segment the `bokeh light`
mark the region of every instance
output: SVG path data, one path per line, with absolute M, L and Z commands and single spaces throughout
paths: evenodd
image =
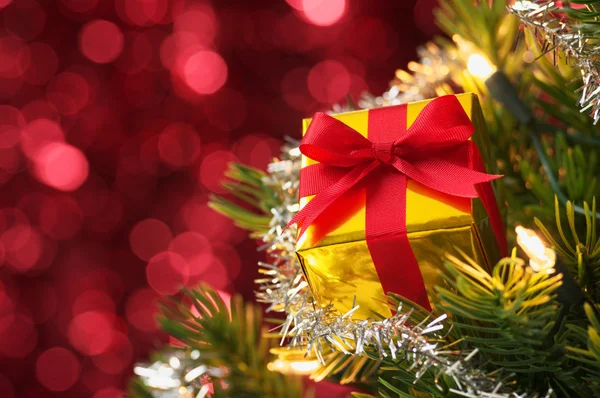
M 219 129 L 225 131 L 232 131 L 243 125 L 247 117 L 247 102 L 242 94 L 234 90 L 227 88 L 223 88 L 213 95 L 205 107 L 205 114 L 210 124 Z
M 314 100 L 310 93 L 306 84 L 310 70 L 309 68 L 296 68 L 288 71 L 281 80 L 281 85 L 280 89 L 283 100 L 291 107 L 299 111 L 306 111 L 314 105 Z
M 212 262 L 210 263 L 206 272 L 202 276 L 202 280 L 209 284 L 213 287 L 217 289 L 225 289 L 229 288 L 230 278 L 226 266 L 218 258 L 214 257 Z
M 176 38 L 178 38 L 177 45 L 181 47 L 186 46 L 209 46 L 215 38 L 217 31 L 217 22 L 213 10 L 205 4 L 198 4 L 191 8 L 184 11 L 174 19 L 173 31 L 176 33 Z
M 222 241 L 227 240 L 233 235 L 236 228 L 232 224 L 226 217 L 216 212 L 207 206 L 205 201 L 191 200 L 183 205 L 179 212 L 182 222 L 188 229 L 199 233 L 211 241 Z
M 40 118 L 32 121 L 25 126 L 21 132 L 20 140 L 22 151 L 30 160 L 34 160 L 38 157 L 40 153 L 48 144 L 56 142 L 63 142 L 65 137 L 62 129 L 60 125 L 54 121 L 44 118 Z
M 188 231 L 178 235 L 170 242 L 169 247 L 170 252 L 179 254 L 187 262 L 189 269 L 189 276 L 195 276 L 200 275 L 208 269 L 213 259 L 211 245 L 207 238 L 196 232 Z
M 35 175 L 42 183 L 61 191 L 73 191 L 80 187 L 88 177 L 89 169 L 89 165 L 84 153 L 75 147 L 64 143 L 54 142 L 47 145 L 39 152 L 34 160 L 35 166 Z
M 52 78 L 53 79 L 46 88 L 46 95 L 51 104 L 61 113 L 65 115 L 75 115 L 85 107 L 89 100 L 89 86 L 87 81 L 81 76 L 72 72 L 64 72 Z
M 100 0 L 59 0 L 61 4 L 62 4 L 66 7 L 71 11 L 78 13 L 84 13 L 93 10 L 98 4 Z
M 57 392 L 64 391 L 68 389 L 78 380 L 80 372 L 80 364 L 78 359 L 70 350 L 60 347 L 56 347 L 47 350 L 39 356 L 36 365 L 36 375 L 41 384 L 45 386 L 49 390 Z
M 116 24 L 103 20 L 98 20 L 87 23 L 82 29 L 79 38 L 79 43 L 82 53 L 89 59 L 98 63 L 109 63 L 116 59 L 122 51 L 124 46 L 124 35 Z M 134 3 L 131 0 L 127 3 Z
M 171 295 L 177 293 L 181 288 L 185 286 L 189 279 L 189 265 L 185 259 L 179 254 L 172 252 L 162 252 L 151 258 L 147 265 L 146 272 L 148 283 L 157 293 L 164 295 Z
M 112 335 L 113 339 L 111 345 L 107 351 L 92 357 L 92 360 L 96 367 L 105 373 L 110 374 L 118 374 L 123 372 L 127 368 L 128 368 L 133 358 L 133 348 L 129 339 L 124 333 L 117 332 Z
M 202 50 L 193 54 L 186 59 L 182 66 L 182 73 L 185 81 L 192 90 L 199 94 L 212 94 L 221 88 L 225 83 L 227 79 L 228 70 L 225 62 L 221 56 L 215 52 Z
M 21 78 L 25 73 L 31 64 L 31 48 L 21 39 L 12 35 L 8 35 L 4 36 L 0 36 L 0 76 L 6 78 Z
M 253 297 L 256 262 L 263 259 L 246 232 L 208 206 L 211 195 L 227 195 L 220 182 L 229 162 L 238 161 L 263 170 L 278 154 L 285 135 L 298 139 L 301 119 L 345 101 L 348 94 L 356 99 L 364 89 L 377 94 L 385 89 L 393 71 L 414 57 L 414 43 L 424 39 L 411 21 L 397 19 L 397 4 L 372 7 L 368 0 L 289 0 L 273 3 L 172 0 L 0 0 L 0 186 L 4 195 L 0 196 L 0 394 L 3 398 L 48 396 L 114 398 L 122 396 L 134 362 L 148 359 L 148 353 L 169 340 L 156 321 L 160 299 L 203 282 L 213 286 L 226 296 L 238 291 L 248 298 Z M 418 0 L 422 14 L 432 0 Z
M 346 7 L 346 0 L 301 0 L 301 9 L 309 21 L 315 25 L 322 26 L 328 26 L 334 24 L 340 20 L 344 14 Z
M 150 333 L 154 332 L 158 330 L 158 324 L 156 319 L 157 311 L 158 311 L 157 304 L 158 295 L 154 290 L 147 288 L 137 290 L 130 295 L 127 301 L 125 309 L 126 317 L 128 322 L 137 329 L 143 332 Z
M 41 5 L 36 0 L 18 0 L 4 10 L 2 14 L 4 23 L 4 28 L 25 40 L 31 40 L 38 36 L 44 29 L 46 21 L 46 13 Z
M 58 306 L 58 300 L 56 290 L 51 283 L 43 281 L 31 281 L 23 291 L 21 296 L 29 311 L 30 312 L 32 321 L 36 324 L 43 324 L 52 318 L 56 314 Z M 0 308 L 2 308 L 2 299 L 0 299 Z
M 344 65 L 339 62 L 331 60 L 327 60 L 319 63 L 310 70 L 307 81 L 309 91 L 315 99 L 321 102 L 330 104 L 340 101 L 349 93 L 351 82 L 350 74 Z
M 13 322 L 15 318 L 15 305 L 14 301 L 10 296 L 4 284 L 0 284 L 0 333 L 1 333 L 8 329 Z
M 143 33 L 135 31 L 129 31 L 124 34 L 124 46 L 120 57 L 115 61 L 115 65 L 121 70 L 129 74 L 135 74 L 143 71 L 149 66 L 153 56 L 153 48 L 149 36 Z
M 47 44 L 38 42 L 33 43 L 29 44 L 28 48 L 30 53 L 30 62 L 23 75 L 24 80 L 28 83 L 34 85 L 46 85 L 58 70 L 58 59 L 56 54 L 52 47 Z
M 115 313 L 115 304 L 112 298 L 105 292 L 101 290 L 94 290 L 90 289 L 85 291 L 76 298 L 72 307 L 72 314 L 77 315 L 88 312 Z
M 136 224 L 132 229 L 129 235 L 129 240 L 132 250 L 140 259 L 148 261 L 157 254 L 166 250 L 172 237 L 172 233 L 168 225 L 161 221 L 156 219 L 146 219 Z
M 19 142 L 21 131 L 25 124 L 24 118 L 20 111 L 14 107 L 7 105 L 0 105 L 0 148 L 10 148 L 15 146 Z
M 169 2 L 166 0 L 116 0 L 115 5 L 118 14 L 124 21 L 134 25 L 143 26 L 150 26 L 161 22 L 166 16 L 168 10 Z
M 57 240 L 65 240 L 73 238 L 82 228 L 84 215 L 78 202 L 69 196 L 61 195 L 54 195 L 45 199 L 40 206 L 39 220 L 40 228 L 49 236 Z
M 220 184 L 224 173 L 228 167 L 229 163 L 236 161 L 235 156 L 230 152 L 223 150 L 217 150 L 205 156 L 200 167 L 199 179 L 202 184 L 212 191 L 218 193 L 225 193 L 225 191 Z
M 58 112 L 54 106 L 50 102 L 45 99 L 37 99 L 31 101 L 21 108 L 21 112 L 26 122 L 30 122 L 39 119 L 48 119 L 55 122 L 60 122 L 60 116 Z
M 285 0 L 290 6 L 297 10 L 301 11 L 304 9 L 303 0 Z
M 120 398 L 124 396 L 125 392 L 122 390 L 112 387 L 108 387 L 106 388 L 102 388 L 102 389 L 95 392 L 92 398 Z
M 114 330 L 113 325 L 112 315 L 107 313 L 96 311 L 87 311 L 74 316 L 69 325 L 68 336 L 71 345 L 84 355 L 98 355 L 107 351 L 112 343 Z
M 15 315 L 11 323 L 0 335 L 0 355 L 10 358 L 23 358 L 32 352 L 36 346 L 38 341 L 38 333 L 31 319 L 27 316 L 21 313 Z
M 16 271 L 21 272 L 25 272 L 33 268 L 38 262 L 41 259 L 44 247 L 44 237 L 35 229 L 25 226 L 13 228 L 9 231 L 13 235 L 9 238 L 15 242 L 14 246 L 6 250 L 6 262 Z
M 0 391 L 2 391 L 3 397 L 4 398 L 17 398 L 16 393 L 13 384 L 9 378 L 2 374 L 0 374 Z M 0 6 L 1 8 L 1 4 L 0 2 Z
M 158 149 L 160 157 L 166 164 L 173 168 L 180 168 L 191 164 L 198 158 L 200 151 L 200 139 L 198 134 L 192 126 L 182 123 L 175 123 L 166 127 L 161 133 L 158 139 Z

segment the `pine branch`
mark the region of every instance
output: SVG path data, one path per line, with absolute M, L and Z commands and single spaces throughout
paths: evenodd
M 600 298 L 600 237 L 597 231 L 600 224 L 592 215 L 596 213 L 596 201 L 593 197 L 591 208 L 586 202 L 582 203 L 586 214 L 584 220 L 575 217 L 572 203 L 568 202 L 566 208 L 566 222 L 561 216 L 561 211 L 558 201 L 555 199 L 555 226 L 556 234 L 551 233 L 549 229 L 543 222 L 536 218 L 535 222 L 553 248 L 569 268 L 569 270 L 576 279 L 590 301 L 598 302 Z
M 286 397 L 301 397 L 301 387 L 299 379 L 269 371 L 267 367 L 270 355 L 268 350 L 273 347 L 273 341 L 264 337 L 266 330 L 262 324 L 262 310 L 258 307 L 243 302 L 240 296 L 234 296 L 229 312 L 225 303 L 214 290 L 205 285 L 196 290 L 185 290 L 184 299 L 173 297 L 162 303 L 159 321 L 163 329 L 189 347 L 201 351 L 203 363 L 210 366 L 225 368 L 223 396 L 256 398 L 271 397 L 275 398 Z M 196 315 L 190 308 L 194 308 Z M 192 304 L 186 304 L 186 300 Z
M 268 186 L 264 184 L 264 179 L 267 175 L 261 171 L 245 165 L 237 163 L 230 163 L 225 175 L 229 180 L 224 181 L 221 185 L 230 195 L 237 199 L 237 201 L 233 201 L 217 195 L 211 195 L 208 205 L 214 210 L 232 219 L 238 227 L 255 232 L 263 232 L 268 230 L 271 219 L 270 209 L 277 205 L 277 196 Z
M 513 251 L 513 256 L 502 260 L 495 266 L 491 274 L 466 256 L 464 261 L 450 255 L 445 263 L 448 273 L 445 277 L 447 287 L 440 286 L 436 288 L 438 301 L 437 308 L 446 311 L 452 318 L 452 325 L 468 344 L 478 349 L 486 359 L 480 366 L 491 371 L 499 368 L 518 375 L 514 381 L 525 390 L 533 389 L 545 394 L 546 384 L 540 381 L 561 369 L 561 360 L 557 353 L 561 348 L 552 343 L 552 332 L 559 317 L 559 305 L 554 299 L 556 290 L 561 284 L 561 275 L 549 275 L 544 272 L 535 273 L 520 260 Z

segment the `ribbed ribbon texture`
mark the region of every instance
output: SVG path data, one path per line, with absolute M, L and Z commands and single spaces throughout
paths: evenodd
M 368 138 L 336 119 L 323 113 L 316 113 L 301 143 L 300 152 L 319 163 L 302 168 L 300 178 L 300 197 L 316 195 L 288 224 L 300 223 L 300 237 L 312 223 L 332 222 L 331 214 L 339 214 L 342 203 L 347 203 L 350 196 L 358 190 L 366 189 L 366 242 L 384 291 L 396 293 L 430 310 L 430 305 L 420 270 L 407 237 L 406 222 L 406 198 L 407 180 L 412 179 L 427 187 L 443 193 L 459 197 L 473 198 L 480 197 L 487 211 L 502 253 L 507 250 L 501 218 L 490 182 L 501 176 L 486 174 L 478 148 L 469 139 L 474 131 L 474 126 L 455 96 L 444 96 L 431 101 L 421 112 L 411 127 L 407 129 L 407 105 L 371 109 L 368 115 Z

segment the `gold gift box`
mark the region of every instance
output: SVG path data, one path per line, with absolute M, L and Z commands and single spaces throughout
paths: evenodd
M 297 243 L 297 252 L 307 281 L 315 298 L 320 305 L 332 304 L 343 313 L 351 309 L 355 300 L 360 307 L 354 314 L 355 320 L 373 317 L 374 313 L 387 317 L 391 316 L 383 289 L 365 241 L 365 193 L 361 192 L 354 202 L 359 204 L 348 210 L 352 215 L 334 230 L 325 234 L 317 230 L 318 226 L 311 225 Z M 486 211 L 480 199 L 459 198 L 437 192 L 409 179 L 407 189 L 407 208 L 406 213 L 407 235 L 430 296 L 432 287 L 440 283 L 443 256 L 447 253 L 457 254 L 457 248 L 468 254 L 479 263 L 488 267 L 500 258 L 500 250 Z M 491 153 L 490 143 L 481 109 L 476 94 L 455 95 L 476 128 L 472 138 L 479 149 L 488 173 L 493 173 L 496 169 Z M 368 110 L 332 115 L 367 138 L 368 135 Z M 408 103 L 407 110 L 407 129 L 413 123 L 421 111 L 431 100 Z M 302 167 L 317 163 L 303 155 Z M 304 207 L 313 197 L 306 197 L 300 199 L 300 208 Z M 303 119 L 303 134 L 307 131 L 311 119 Z M 397 272 L 398 278 L 402 278 L 401 258 Z

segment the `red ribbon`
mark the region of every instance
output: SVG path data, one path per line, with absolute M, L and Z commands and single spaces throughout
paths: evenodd
M 406 129 L 406 105 L 369 110 L 368 139 L 335 118 L 322 113 L 317 113 L 302 140 L 299 151 L 319 163 L 302 168 L 300 178 L 300 197 L 316 195 L 291 221 L 289 225 L 299 222 L 301 237 L 308 227 L 343 201 L 352 189 L 366 189 L 366 241 L 384 291 L 397 293 L 426 308 L 430 308 L 422 276 L 407 237 L 406 222 L 406 196 L 407 180 L 411 179 L 437 191 L 457 197 L 470 198 L 481 197 L 503 253 L 506 249 L 503 226 L 490 182 L 501 176 L 486 174 L 478 149 L 469 139 L 474 131 L 474 126 L 455 96 L 444 96 L 431 101 L 421 112 L 410 128 Z

